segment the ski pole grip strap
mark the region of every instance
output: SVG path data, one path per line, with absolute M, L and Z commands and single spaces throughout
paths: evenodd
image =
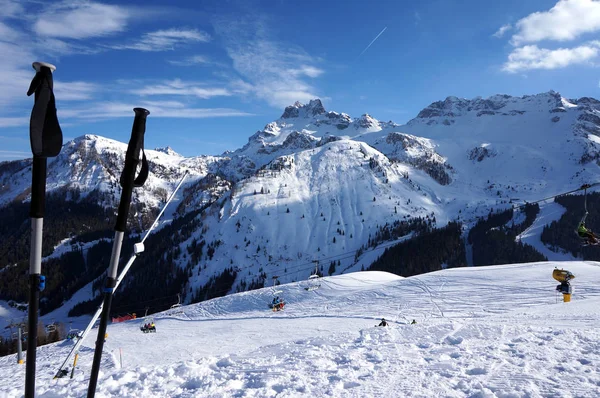
M 32 172 L 32 181 L 31 194 L 30 215 L 31 218 L 43 218 L 45 211 L 45 203 L 47 164 L 47 159 L 41 157 L 35 156 L 33 157 Z
M 122 192 L 115 230 L 124 232 L 125 230 L 131 199 L 132 190 L 134 186 L 142 186 L 148 175 L 148 167 L 145 155 L 143 152 L 146 123 L 146 119 L 150 112 L 143 108 L 134 108 L 135 116 L 132 131 L 125 158 L 125 163 L 123 171 L 120 178 L 120 183 L 122 188 Z M 136 170 L 141 159 L 142 167 L 140 174 L 136 180 L 135 176 Z
M 58 155 L 62 147 L 62 132 L 57 117 L 55 99 L 53 91 L 53 80 L 52 71 L 55 67 L 49 64 L 35 62 L 33 65 L 37 72 L 30 85 L 27 95 L 30 96 L 35 92 L 34 101 L 34 105 L 31 113 L 30 122 L 30 141 L 33 156 L 45 157 L 54 157 Z

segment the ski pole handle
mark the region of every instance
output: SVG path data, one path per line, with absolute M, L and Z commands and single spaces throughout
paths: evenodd
M 143 155 L 144 137 L 146 126 L 146 119 L 150 112 L 143 108 L 134 108 L 135 116 L 133 124 L 131 136 L 128 146 L 125 159 L 125 165 L 120 179 L 120 183 L 122 187 L 122 193 L 118 211 L 117 220 L 115 228 L 116 231 L 124 232 L 126 228 L 127 219 L 129 211 L 133 187 L 142 185 L 148 173 L 147 163 L 145 160 L 145 153 Z M 140 160 L 143 160 L 142 170 L 137 180 L 135 177 L 135 173 Z

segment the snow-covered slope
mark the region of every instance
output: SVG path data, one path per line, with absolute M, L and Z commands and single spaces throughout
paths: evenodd
M 266 307 L 272 296 L 270 289 L 241 293 L 185 307 L 180 311 L 155 315 L 157 334 L 142 334 L 138 328 L 145 320 L 139 319 L 109 326 L 98 389 L 102 396 L 139 397 L 148 395 L 190 397 L 243 396 L 303 396 L 378 397 L 401 396 L 430 397 L 436 396 L 521 397 L 561 396 L 594 397 L 600 395 L 600 354 L 597 349 L 600 295 L 600 264 L 593 262 L 549 263 L 451 269 L 408 278 L 377 272 L 367 272 L 324 278 L 320 289 L 308 293 L 300 283 L 279 286 L 288 304 L 283 312 L 273 313 Z M 38 348 L 37 395 L 42 396 L 85 396 L 93 354 L 94 334 L 84 342 L 74 379 L 51 379 L 73 343 L 67 341 Z M 12 356 L 0 358 L 0 396 L 20 396 L 24 385 L 24 367 Z M 575 273 L 573 302 L 563 303 L 557 300 L 551 275 L 555 265 Z M 384 317 L 392 324 L 386 328 L 373 327 Z
M 319 99 L 287 107 L 281 117 L 254 134 L 243 148 L 217 156 L 181 157 L 168 148 L 147 152 L 151 165 L 151 176 L 145 188 L 136 191 L 135 201 L 148 213 L 157 209 L 187 169 L 192 175 L 179 196 L 179 217 L 213 203 L 196 218 L 198 227 L 183 227 L 173 248 L 182 255 L 167 254 L 175 267 L 185 268 L 190 278 L 185 290 L 187 303 L 196 290 L 227 269 L 237 272 L 231 292 L 278 275 L 283 283 L 306 278 L 318 259 L 326 268 L 333 259 L 341 262 L 333 274 L 368 267 L 364 257 L 355 259 L 356 251 L 366 246 L 384 224 L 421 217 L 440 227 L 459 217 L 468 224 L 495 208 L 509 206 L 509 201 L 532 201 L 597 181 L 600 175 L 597 163 L 600 145 L 600 102 L 590 98 L 566 99 L 554 92 L 523 97 L 498 96 L 469 100 L 453 97 L 431 104 L 405 125 L 379 121 L 367 114 L 354 118 L 343 113 L 326 111 Z M 66 144 L 60 156 L 49 161 L 48 191 L 62 188 L 85 195 L 97 191 L 104 205 L 114 207 L 118 196 L 118 181 L 126 145 L 88 134 Z M 29 193 L 30 161 L 0 163 L 0 204 L 26 199 Z M 539 242 L 539 233 L 545 224 L 538 221 L 527 237 Z M 556 256 L 541 244 L 540 249 L 552 259 L 563 259 L 562 254 Z

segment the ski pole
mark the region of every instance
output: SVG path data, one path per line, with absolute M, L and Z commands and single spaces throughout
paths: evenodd
M 189 172 L 186 170 L 181 180 L 163 207 L 150 228 L 139 243 L 134 246 L 134 253 L 130 258 L 121 272 L 118 277 L 114 289 L 115 291 L 122 281 L 138 255 L 142 253 L 144 248 L 143 243 L 152 232 L 166 209 L 182 185 Z M 53 379 L 56 379 L 62 377 L 66 374 L 64 369 L 72 354 L 78 354 L 79 348 L 97 320 L 100 316 L 103 308 L 102 302 L 92 317 L 92 318 L 88 325 L 62 364 Z
M 87 397 L 91 398 L 95 396 L 97 382 L 105 335 L 115 286 L 116 286 L 119 258 L 131 202 L 133 187 L 139 187 L 143 185 L 148 175 L 148 167 L 143 148 L 146 120 L 149 111 L 142 108 L 134 108 L 135 116 L 132 131 L 125 158 L 125 164 L 120 180 L 122 191 L 117 216 L 113 246 L 104 292 L 103 308 L 99 326 Z M 141 159 L 142 166 L 139 176 L 135 176 L 137 166 Z
M 78 354 L 75 354 L 73 365 L 72 371 L 70 377 L 72 379 L 73 379 L 77 362 L 78 358 Z
M 36 72 L 26 95 L 30 96 L 35 92 L 34 103 L 30 120 L 30 140 L 33 158 L 30 215 L 32 226 L 29 277 L 28 333 L 28 340 L 26 358 L 25 398 L 33 398 L 35 394 L 36 357 L 38 318 L 40 292 L 45 288 L 45 278 L 41 273 L 43 219 L 45 211 L 46 176 L 47 158 L 57 156 L 60 152 L 62 145 L 62 132 L 60 128 L 56 113 L 55 99 L 53 91 L 53 81 L 52 72 L 56 69 L 53 65 L 41 62 L 34 62 L 32 65 Z

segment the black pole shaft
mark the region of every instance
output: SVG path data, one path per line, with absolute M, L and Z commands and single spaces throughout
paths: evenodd
M 103 309 L 98 330 L 98 334 L 96 344 L 89 385 L 88 388 L 88 397 L 94 397 L 95 395 L 102 354 L 110 311 L 113 296 L 112 291 L 104 291 Z M 107 288 L 110 284 L 114 287 L 116 280 L 108 277 L 107 282 Z
M 132 133 L 125 158 L 125 164 L 120 181 L 122 189 L 115 228 L 115 235 L 110 263 L 104 291 L 103 309 L 100 321 L 88 391 L 87 398 L 94 398 L 96 390 L 105 337 L 114 290 L 116 284 L 119 258 L 131 201 L 133 188 L 135 184 L 135 175 L 137 166 L 141 158 L 140 156 L 143 149 L 143 145 L 146 122 L 146 118 L 149 113 L 146 109 L 140 108 L 134 108 L 135 117 L 132 129 Z
M 33 398 L 35 395 L 35 382 L 36 360 L 37 335 L 39 300 L 39 290 L 33 286 L 39 282 L 39 274 L 35 275 L 30 275 L 29 279 L 30 287 L 29 307 L 28 326 L 28 340 L 26 356 L 26 374 L 25 397 L 28 398 Z
M 33 398 L 35 393 L 36 352 L 37 342 L 38 314 L 39 306 L 40 288 L 42 237 L 43 220 L 45 205 L 46 175 L 47 159 L 45 158 L 34 156 L 32 168 L 32 182 L 30 216 L 32 221 L 32 228 L 30 258 L 29 283 L 30 292 L 28 310 L 28 341 L 26 357 L 26 375 L 25 398 Z

